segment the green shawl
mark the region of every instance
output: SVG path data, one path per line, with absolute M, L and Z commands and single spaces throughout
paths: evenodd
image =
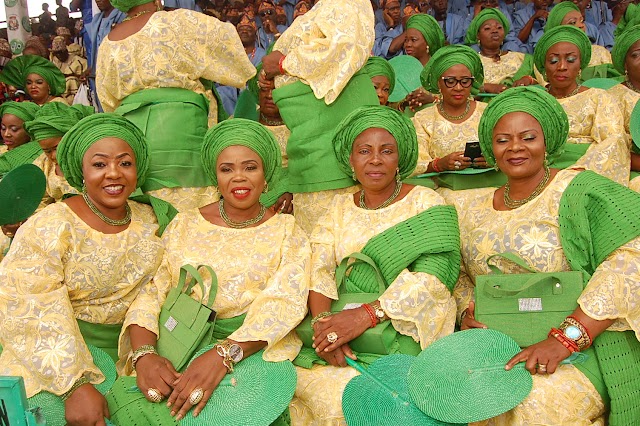
M 561 242 L 565 255 L 574 271 L 583 271 L 592 276 L 596 269 L 612 252 L 640 235 L 640 195 L 591 171 L 584 171 L 577 175 L 564 192 L 560 201 L 559 218 Z M 609 421 L 610 426 L 636 424 L 640 416 L 640 343 L 633 332 L 612 332 L 606 331 L 594 340 L 594 348 L 611 402 Z

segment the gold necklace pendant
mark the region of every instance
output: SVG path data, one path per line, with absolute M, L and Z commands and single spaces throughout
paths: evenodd
M 260 211 L 256 217 L 240 222 L 233 221 L 226 213 L 224 206 L 224 199 L 220 199 L 219 204 L 219 210 L 220 216 L 228 227 L 238 229 L 246 228 L 259 222 L 262 220 L 266 212 L 266 207 L 262 204 Z
M 394 191 L 390 197 L 384 202 L 380 205 L 374 208 L 370 208 L 366 205 L 365 200 L 365 194 L 364 189 L 360 191 L 359 207 L 368 210 L 376 210 L 381 209 L 387 207 L 392 204 L 392 203 L 399 194 L 401 190 L 402 186 L 402 181 L 397 181 Z
M 125 201 L 125 209 L 126 213 L 124 219 L 115 220 L 108 217 L 103 214 L 91 200 L 86 192 L 82 192 L 82 196 L 90 210 L 104 222 L 112 226 L 122 226 L 127 224 L 131 222 L 132 213 L 129 205 Z
M 128 17 L 124 18 L 122 22 L 124 22 L 132 20 L 137 18 L 147 13 L 152 13 L 156 11 L 154 10 L 143 10 L 131 16 L 126 16 Z
M 579 91 L 582 85 L 580 84 L 578 84 L 576 88 L 570 93 L 564 96 L 556 96 L 551 93 L 550 88 L 548 88 L 546 89 L 548 93 L 552 94 L 556 99 L 563 99 L 571 97 L 577 94 L 578 94 Z
M 623 84 L 629 89 L 637 93 L 640 93 L 640 90 L 635 87 L 629 80 L 625 80 Z
M 463 119 L 469 112 L 470 108 L 470 100 L 467 100 L 466 106 L 464 111 L 462 114 L 455 116 L 448 114 L 445 110 L 443 105 L 443 101 L 441 100 L 438 104 L 438 109 L 442 116 L 446 119 L 450 121 L 455 121 Z
M 513 200 L 510 196 L 510 187 L 509 182 L 506 183 L 503 198 L 505 206 L 510 209 L 514 209 L 522 206 L 529 202 L 542 193 L 550 179 L 550 171 L 549 167 L 545 165 L 544 168 L 544 175 L 542 179 L 530 195 L 524 199 L 520 200 Z

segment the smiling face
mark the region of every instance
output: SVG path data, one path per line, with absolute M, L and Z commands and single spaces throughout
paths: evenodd
M 50 94 L 50 87 L 46 80 L 39 75 L 34 73 L 27 75 L 26 81 L 26 85 L 27 91 L 29 95 L 32 99 L 35 104 L 41 105 L 45 103 L 48 98 Z
M 580 52 L 577 46 L 568 42 L 560 42 L 550 47 L 546 54 L 545 63 L 545 70 L 547 75 L 547 79 L 552 88 L 561 90 L 575 86 L 577 78 L 580 72 L 581 67 Z
M 472 81 L 468 80 L 473 78 L 471 71 L 464 65 L 460 64 L 456 64 L 444 72 L 438 82 L 438 86 L 442 95 L 443 101 L 444 103 L 453 107 L 458 107 L 465 104 L 471 93 Z M 451 81 L 455 84 L 451 87 L 447 87 L 447 84 L 451 85 Z M 462 87 L 468 84 L 470 85 L 467 87 Z
M 543 130 L 538 121 L 532 116 L 523 112 L 512 112 L 504 115 L 496 124 L 493 131 L 493 151 L 498 167 L 510 178 L 520 179 L 534 176 L 543 170 L 546 148 Z
M 505 37 L 504 28 L 500 22 L 494 19 L 489 19 L 480 26 L 477 37 L 479 43 L 482 48 L 493 49 L 500 48 Z
M 263 163 L 259 155 L 254 151 L 247 147 L 239 145 L 226 147 L 219 155 L 216 164 L 216 172 L 218 183 L 218 190 L 225 202 L 225 207 L 231 207 L 238 210 L 246 210 L 254 208 L 258 205 L 260 196 L 266 184 L 264 173 Z
M 388 103 L 388 99 L 390 94 L 390 86 L 389 79 L 385 76 L 377 76 L 370 78 L 373 84 L 377 94 L 380 104 L 381 105 L 385 105 Z
M 350 158 L 350 162 L 355 171 L 357 179 L 365 190 L 377 191 L 381 191 L 391 186 L 395 186 L 395 178 L 399 159 L 397 143 L 394 137 L 386 130 L 379 128 L 370 128 L 361 133 L 354 141 Z
M 7 148 L 7 150 L 11 150 L 30 141 L 30 137 L 29 136 L 24 128 L 24 121 L 18 117 L 12 114 L 4 114 L 1 121 L 0 130 L 3 141 Z
M 108 217 L 112 216 L 113 211 L 123 209 L 129 196 L 134 192 L 137 186 L 137 172 L 135 156 L 133 150 L 125 141 L 112 137 L 99 140 L 91 145 L 83 156 L 82 165 L 83 176 L 87 194 L 99 210 Z

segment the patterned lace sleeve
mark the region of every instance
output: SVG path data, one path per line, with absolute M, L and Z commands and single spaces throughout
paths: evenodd
M 56 214 L 61 210 L 51 206 L 28 220 L 19 230 L 12 244 L 11 249 L 0 267 L 0 342 L 3 348 L 0 358 L 0 375 L 23 376 L 28 398 L 43 390 L 59 395 L 67 391 L 83 373 L 94 383 L 99 383 L 104 379 L 99 369 L 95 365 L 80 333 L 65 283 L 64 262 L 73 230 L 62 215 Z
M 335 213 L 335 209 L 330 208 L 327 214 L 320 218 L 316 225 L 310 239 L 311 243 L 311 273 L 310 290 L 322 294 L 330 299 L 337 300 L 338 296 L 335 280 L 335 270 L 337 265 L 337 261 L 335 253 L 335 237 L 333 231 L 335 227 L 332 218 Z M 337 204 L 332 203 L 333 207 Z
M 475 286 L 473 282 L 462 265 L 458 280 L 454 288 L 453 294 L 457 307 L 457 311 L 456 318 L 459 323 L 460 317 L 464 311 L 468 308 L 471 301 L 474 301 L 474 296 Z
M 426 109 L 418 112 L 412 119 L 417 135 L 419 151 L 418 156 L 418 163 L 413 175 L 426 173 L 428 166 L 433 159 L 429 151 L 429 146 L 431 139 L 433 121 L 431 108 Z
M 297 355 L 302 345 L 296 334 L 291 332 L 304 317 L 307 311 L 307 302 L 309 287 L 310 261 L 310 250 L 308 238 L 302 229 L 291 219 L 286 225 L 288 229 L 281 250 L 281 257 L 278 268 L 268 281 L 267 286 L 255 299 L 251 304 L 246 317 L 242 326 L 231 335 L 230 339 L 243 342 L 250 341 L 266 341 L 268 345 L 263 356 L 266 361 L 282 361 L 286 359 L 293 360 Z

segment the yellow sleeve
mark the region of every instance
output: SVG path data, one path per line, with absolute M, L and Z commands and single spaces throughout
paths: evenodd
M 311 251 L 311 273 L 310 290 L 322 294 L 327 297 L 334 300 L 338 300 L 338 294 L 335 279 L 335 270 L 339 262 L 334 251 L 335 238 L 334 231 L 337 231 L 336 226 L 333 221 L 333 216 L 336 212 L 335 208 L 337 205 L 335 197 L 328 212 L 328 213 L 319 219 L 310 237 Z
M 433 159 L 429 150 L 433 131 L 433 115 L 432 108 L 430 107 L 418 112 L 412 119 L 416 131 L 418 143 L 418 163 L 413 175 L 426 173 L 429 165 Z

